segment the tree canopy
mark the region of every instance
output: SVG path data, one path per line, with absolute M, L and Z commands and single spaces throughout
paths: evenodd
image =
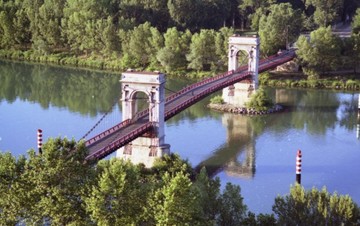
M 321 192 L 315 189 L 306 192 L 300 185 L 291 188 L 290 195 L 280 196 L 275 199 L 273 210 L 278 218 L 271 214 L 262 214 L 256 215 L 248 211 L 247 207 L 243 200 L 240 187 L 229 183 L 222 189 L 219 178 L 209 178 L 204 167 L 200 172 L 195 172 L 187 161 L 181 160 L 179 156 L 174 154 L 167 155 L 157 160 L 153 168 L 146 169 L 141 165 L 133 165 L 128 161 L 115 158 L 108 160 L 102 160 L 97 163 L 85 161 L 87 151 L 83 142 L 78 143 L 65 139 L 50 139 L 44 143 L 41 154 L 30 149 L 27 157 L 23 156 L 16 158 L 9 153 L 0 153 L 0 225 L 32 224 L 41 225 L 47 224 L 56 225 L 173 225 L 177 224 L 190 225 L 295 225 L 294 221 L 306 225 L 316 222 L 320 225 L 339 225 L 343 223 L 347 225 L 359 225 L 360 210 L 350 197 L 335 194 L 331 195 L 324 188 Z

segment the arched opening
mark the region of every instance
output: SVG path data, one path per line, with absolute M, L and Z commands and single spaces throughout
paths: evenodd
M 139 113 L 143 111 L 143 110 L 147 110 L 149 107 L 149 99 L 148 95 L 144 92 L 142 91 L 138 91 L 133 94 L 132 99 L 134 103 L 134 114 L 136 119 L 138 114 Z
M 239 50 L 236 55 L 238 64 L 238 67 L 242 67 L 243 66 L 248 65 L 249 57 L 249 53 L 248 55 L 247 51 L 243 50 Z

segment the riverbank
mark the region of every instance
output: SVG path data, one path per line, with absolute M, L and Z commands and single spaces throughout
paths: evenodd
M 126 71 L 129 67 L 122 61 L 120 57 L 114 57 L 112 58 L 92 55 L 86 56 L 77 56 L 70 53 L 64 52 L 60 53 L 43 55 L 36 52 L 32 50 L 8 50 L 0 49 L 0 59 L 3 60 L 26 62 L 32 63 L 47 64 L 72 68 L 86 69 L 93 70 L 114 72 L 117 73 Z M 178 76 L 187 77 L 191 79 L 200 79 L 213 76 L 215 72 L 215 74 L 219 74 L 221 72 L 205 71 L 183 70 L 176 71 L 170 72 L 165 73 L 170 76 Z M 159 70 L 159 68 L 147 68 L 144 70 L 152 71 Z
M 284 72 L 272 71 L 260 74 L 259 79 L 259 83 L 262 85 L 281 88 L 305 88 L 326 89 L 330 89 L 350 91 L 356 91 L 360 90 L 360 73 L 356 73 L 353 71 L 338 71 L 325 73 L 318 80 L 308 80 L 306 75 L 301 72 Z M 49 64 L 67 67 L 115 72 L 127 71 L 127 67 L 121 59 L 117 58 L 104 58 L 96 56 L 80 57 L 75 56 L 68 53 L 61 53 L 45 55 L 39 54 L 32 50 L 20 51 L 22 50 L 0 50 L 0 59 L 8 60 L 21 61 L 36 63 Z M 188 77 L 192 79 L 199 79 L 212 76 L 217 72 L 205 71 L 175 71 L 177 72 L 166 73 L 171 76 L 181 76 Z
M 126 70 L 120 59 L 116 57 L 112 58 L 104 58 L 96 56 L 92 56 L 82 57 L 76 56 L 70 53 L 65 52 L 50 54 L 40 54 L 32 50 L 27 50 L 23 51 L 19 50 L 6 50 L 2 49 L 0 52 L 0 59 L 21 61 L 39 63 L 53 64 L 62 66 L 83 68 L 100 70 L 117 71 L 122 71 Z
M 280 88 L 302 88 L 325 89 L 329 89 L 349 91 L 356 91 L 360 90 L 360 73 L 357 74 L 353 71 L 339 71 L 329 72 L 322 75 L 319 79 L 313 80 L 308 80 L 306 75 L 301 72 L 279 72 L 274 71 L 270 72 L 262 73 L 259 77 L 259 84 L 263 85 Z

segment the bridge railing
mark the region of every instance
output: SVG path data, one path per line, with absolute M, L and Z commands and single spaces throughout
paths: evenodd
M 272 63 L 266 64 L 264 65 L 259 67 L 259 72 L 262 72 L 268 70 L 272 68 L 274 68 L 279 65 L 283 63 L 287 62 L 295 57 L 295 56 L 294 52 L 287 52 L 281 55 L 288 55 L 288 56 L 277 59 L 273 61 L 269 61 Z
M 93 137 L 85 142 L 85 146 L 88 146 L 98 141 L 104 137 L 124 127 L 125 127 L 131 123 L 132 122 L 128 119 L 118 124 L 103 132 Z
M 207 84 L 222 78 L 226 76 L 228 76 L 234 73 L 233 69 L 232 71 L 229 71 L 222 74 L 216 75 L 218 76 L 210 77 L 208 78 L 198 82 L 185 87 L 174 94 L 166 98 L 166 102 L 170 101 L 185 93 L 190 91 L 195 88 L 196 88 L 205 84 Z
M 185 101 L 174 108 L 170 110 L 165 113 L 165 120 L 166 120 L 177 114 L 179 112 L 201 99 L 209 94 L 228 86 L 231 84 L 235 83 L 251 75 L 250 73 L 246 72 L 243 74 L 241 74 L 231 79 L 213 86 L 209 87 L 209 88 L 204 90 L 200 93 Z
M 213 92 L 219 90 L 237 82 L 238 82 L 246 77 L 251 75 L 249 72 L 245 71 L 244 72 L 227 80 L 206 89 L 170 110 L 165 113 L 165 118 L 166 120 L 170 118 L 176 114 L 194 103 L 200 99 Z M 94 156 L 102 156 L 110 150 L 114 146 L 122 146 L 125 142 L 129 142 L 134 139 L 140 134 L 152 127 L 152 123 L 150 122 L 132 132 L 120 139 L 114 142 L 93 154 L 88 156 L 88 158 L 92 158 Z M 214 76 L 193 84 L 189 86 L 185 87 L 176 93 L 166 98 L 166 102 L 170 101 L 187 92 L 195 88 L 218 80 L 222 78 L 239 72 L 246 69 L 247 65 L 241 67 L 235 71 L 230 71 Z M 280 55 L 285 55 L 289 54 L 289 56 L 278 59 L 272 61 L 271 59 L 276 57 L 279 55 L 274 55 L 269 58 L 261 60 L 262 64 L 266 61 L 271 62 L 259 67 L 259 72 L 267 70 L 273 68 L 281 63 L 286 62 L 295 57 L 293 52 L 286 52 Z M 122 122 L 85 142 L 86 146 L 88 146 L 98 141 L 102 138 L 132 123 L 131 120 L 126 120 Z M 148 109 L 141 112 L 136 116 L 139 118 L 145 116 L 149 111 Z
M 135 139 L 140 135 L 146 132 L 155 126 L 152 122 L 149 122 L 139 128 L 136 129 L 131 131 L 126 135 L 106 146 L 87 156 L 85 160 L 94 159 L 101 159 L 107 156 L 113 150 L 117 149 Z

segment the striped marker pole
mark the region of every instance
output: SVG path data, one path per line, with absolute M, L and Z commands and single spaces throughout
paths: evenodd
M 42 154 L 42 131 L 43 130 L 39 129 L 37 131 L 37 142 L 39 154 Z
M 360 107 L 358 112 L 357 119 L 357 130 L 356 135 L 357 133 L 357 139 L 360 139 Z
M 301 165 L 302 159 L 301 161 L 302 155 L 301 150 L 299 150 L 297 151 L 296 164 L 296 182 L 299 184 L 301 184 Z

